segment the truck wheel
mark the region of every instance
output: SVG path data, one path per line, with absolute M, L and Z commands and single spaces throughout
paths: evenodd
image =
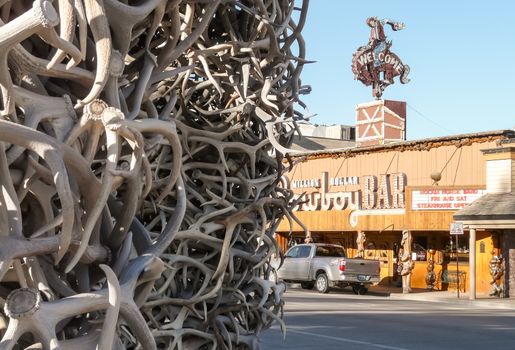
M 327 275 L 324 273 L 322 273 L 317 276 L 315 285 L 316 289 L 319 293 L 327 293 L 329 290 L 329 285 Z
M 358 295 L 363 295 L 367 293 L 368 292 L 368 288 L 366 286 L 357 284 L 353 284 L 352 287 L 353 292 Z
M 307 290 L 313 289 L 314 285 L 314 282 L 301 282 L 301 288 L 304 289 L 309 289 Z

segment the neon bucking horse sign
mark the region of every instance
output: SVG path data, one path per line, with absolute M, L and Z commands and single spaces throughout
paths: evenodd
M 389 40 L 387 40 L 384 31 L 384 25 L 388 23 L 394 31 L 402 30 L 405 26 L 402 22 L 394 22 L 387 19 L 380 20 L 376 17 L 370 17 L 365 21 L 371 29 L 369 41 L 367 45 L 359 47 L 353 55 L 352 64 L 352 70 L 356 80 L 360 81 L 367 86 L 372 86 L 374 98 L 380 99 L 385 88 L 394 82 L 394 77 L 399 76 L 402 84 L 408 83 L 410 80 L 407 76 L 410 70 L 409 66 L 404 64 L 398 56 L 389 50 L 393 43 Z

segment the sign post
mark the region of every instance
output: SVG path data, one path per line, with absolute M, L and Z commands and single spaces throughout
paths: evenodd
M 455 235 L 456 239 L 456 276 L 457 296 L 458 300 L 459 298 L 460 281 L 459 268 L 459 259 L 458 255 L 459 241 L 458 239 L 459 235 L 463 235 L 464 233 L 463 223 L 459 222 L 452 222 L 450 225 L 450 233 L 451 235 Z

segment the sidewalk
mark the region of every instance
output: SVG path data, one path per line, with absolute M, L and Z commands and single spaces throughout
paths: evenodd
M 459 300 L 456 291 L 431 291 L 424 289 L 413 289 L 411 294 L 402 294 L 402 288 L 386 286 L 376 286 L 371 286 L 369 290 L 369 294 L 376 294 L 386 296 L 391 299 L 400 300 L 413 300 L 431 302 L 436 302 L 454 304 L 468 305 L 480 308 L 487 308 L 510 309 L 515 310 L 515 298 L 498 298 L 492 297 L 486 294 L 477 294 L 475 300 L 469 300 L 469 294 L 461 292 L 459 294 Z

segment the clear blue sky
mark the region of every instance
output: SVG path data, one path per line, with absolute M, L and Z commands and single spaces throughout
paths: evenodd
M 462 1 L 458 0 L 406 1 L 383 1 L 311 0 L 309 7 L 307 23 L 303 31 L 307 52 L 306 59 L 318 61 L 305 67 L 301 76 L 303 84 L 311 85 L 312 93 L 301 98 L 309 106 L 309 112 L 318 114 L 310 122 L 317 124 L 355 124 L 355 104 L 373 100 L 371 88 L 354 79 L 351 70 L 352 53 L 360 46 L 367 44 L 370 28 L 364 23 L 367 17 L 376 16 L 404 22 L 406 26 L 405 30 L 394 32 L 386 25 L 386 35 L 394 42 L 391 48 L 411 69 L 411 82 L 403 85 L 395 77 L 395 83 L 385 90 L 382 98 L 407 101 L 407 139 L 413 139 L 501 129 L 512 129 L 515 125 L 515 1 Z

